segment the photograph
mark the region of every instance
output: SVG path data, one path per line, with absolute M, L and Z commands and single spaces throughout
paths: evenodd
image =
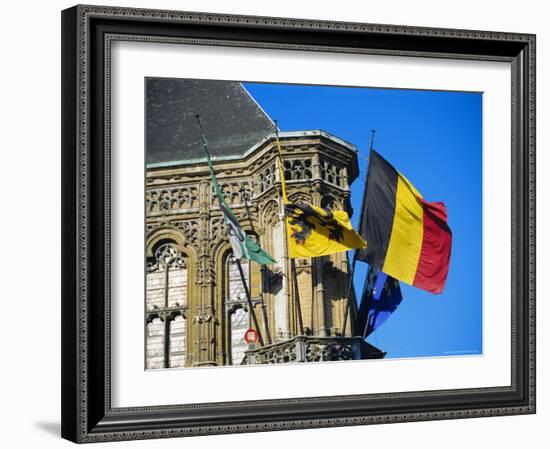
M 482 225 L 483 221 L 483 92 L 250 82 L 230 80 L 145 77 L 145 124 L 144 325 L 144 365 L 145 370 L 345 361 L 438 357 L 483 357 Z

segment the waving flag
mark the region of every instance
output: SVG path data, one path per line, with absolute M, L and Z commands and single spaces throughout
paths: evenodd
M 366 248 L 366 243 L 351 225 L 348 214 L 342 210 L 331 211 L 303 202 L 291 203 L 287 196 L 283 167 L 281 146 L 278 137 L 277 139 L 279 176 L 281 181 L 282 195 L 286 219 L 289 253 L 289 258 L 305 258 L 322 256 L 357 248 Z
M 254 261 L 261 265 L 276 263 L 276 260 L 272 258 L 269 254 L 262 250 L 258 244 L 242 229 L 238 220 L 229 206 L 225 202 L 215 175 L 206 138 L 203 132 L 197 116 L 201 134 L 201 137 L 205 151 L 208 165 L 215 191 L 224 219 L 227 229 L 228 236 L 235 258 L 239 259 L 244 258 Z
M 368 336 L 386 321 L 397 308 L 402 300 L 402 294 L 398 281 L 379 270 L 369 267 L 358 313 L 358 329 L 364 329 L 364 337 Z
M 443 291 L 448 274 L 451 250 L 452 234 L 447 222 L 446 206 L 439 202 L 427 202 L 408 180 L 375 151 L 371 149 L 360 231 L 361 236 L 367 239 L 369 246 L 359 251 L 357 256 L 359 260 L 365 261 L 396 279 L 433 293 L 439 293 Z

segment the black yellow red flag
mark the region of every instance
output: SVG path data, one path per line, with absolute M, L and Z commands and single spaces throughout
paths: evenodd
M 447 214 L 445 205 L 440 202 L 427 202 L 405 176 L 399 172 L 375 151 L 371 150 L 368 169 L 368 176 L 365 190 L 360 233 L 369 243 L 368 247 L 357 252 L 357 258 L 368 263 L 394 278 L 411 285 L 435 293 L 442 293 L 447 278 L 450 260 L 452 237 L 451 231 L 447 223 Z

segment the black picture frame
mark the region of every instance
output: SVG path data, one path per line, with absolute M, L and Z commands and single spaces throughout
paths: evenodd
M 240 432 L 247 432 L 535 413 L 535 35 L 526 34 L 260 17 L 78 5 L 62 12 L 62 437 L 78 443 Z M 110 43 L 114 38 L 171 43 L 182 39 L 255 48 L 274 48 L 442 58 L 509 61 L 512 68 L 512 174 L 512 299 L 511 386 L 502 387 L 379 394 L 206 404 L 119 408 L 111 408 L 110 363 L 110 134 L 109 107 Z

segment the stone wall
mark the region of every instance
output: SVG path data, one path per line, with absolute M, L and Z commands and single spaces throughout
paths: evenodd
M 247 347 L 242 338 L 249 325 L 254 326 L 249 306 L 233 261 L 222 218 L 205 162 L 148 169 L 146 195 L 147 304 L 145 316 L 146 350 L 146 366 L 148 369 L 239 364 Z M 265 344 L 285 341 L 299 334 L 299 319 L 284 231 L 279 178 L 275 157 L 276 152 L 274 139 L 269 139 L 241 159 L 214 159 L 214 167 L 224 196 L 245 230 L 257 240 L 263 248 L 277 259 L 277 264 L 261 267 L 255 263 L 243 264 L 250 287 L 254 312 Z M 303 200 L 326 208 L 349 208 L 349 185 L 357 175 L 357 162 L 353 147 L 324 133 L 309 133 L 282 138 L 285 179 L 289 196 L 293 201 Z M 345 252 L 320 258 L 295 260 L 304 334 L 323 337 L 341 335 L 347 291 L 347 262 Z M 164 272 L 165 266 L 158 260 L 160 248 L 170 248 L 179 265 L 168 267 L 168 275 Z

